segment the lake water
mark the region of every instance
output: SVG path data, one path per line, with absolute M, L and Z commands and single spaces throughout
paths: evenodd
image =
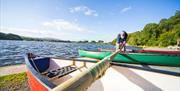
M 73 43 L 69 43 L 51 42 L 46 42 L 28 41 L 16 41 L 4 40 L 0 40 L 0 66 L 12 65 L 17 64 L 21 64 L 25 63 L 24 59 L 24 55 L 29 52 L 31 52 L 37 55 L 47 56 L 54 57 L 60 57 L 67 58 L 74 57 L 78 57 L 78 49 L 92 50 L 96 50 L 98 48 L 113 48 L 115 47 L 109 44 L 91 44 Z
M 93 50 L 97 50 L 97 48 L 113 48 L 115 47 L 109 44 L 90 44 L 84 43 L 86 44 L 80 43 L 69 43 L 51 42 L 46 42 L 28 41 L 16 41 L 4 40 L 0 40 L 0 67 L 3 66 L 19 64 L 23 64 L 25 63 L 24 58 L 25 54 L 29 52 L 33 53 L 40 56 L 57 57 L 67 58 L 74 57 L 78 57 L 78 49 Z M 171 72 L 178 72 L 179 75 L 180 69 L 179 67 L 161 67 L 158 66 L 154 68 L 158 68 L 168 70 Z M 125 47 L 129 50 L 133 49 L 137 49 L 137 48 L 130 46 Z M 152 65 L 151 68 L 153 68 Z

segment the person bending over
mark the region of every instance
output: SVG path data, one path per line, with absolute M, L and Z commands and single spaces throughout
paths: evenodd
M 126 40 L 128 36 L 128 34 L 124 31 L 122 31 L 122 32 L 118 34 L 116 44 L 116 51 L 119 50 L 122 46 L 122 49 L 121 50 L 125 52 L 126 50 L 126 45 L 125 47 L 126 43 Z

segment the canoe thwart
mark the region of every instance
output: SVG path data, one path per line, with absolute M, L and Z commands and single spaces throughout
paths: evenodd
M 78 69 L 77 68 L 77 67 L 70 65 L 68 66 L 63 67 L 53 70 L 52 70 L 42 73 L 42 75 L 46 75 L 47 77 L 52 78 L 56 77 L 59 78 L 68 74 Z

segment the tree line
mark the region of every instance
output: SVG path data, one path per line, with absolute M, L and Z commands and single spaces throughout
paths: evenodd
M 72 43 L 93 43 L 100 44 L 104 44 L 104 41 L 102 40 L 95 41 L 95 40 L 90 41 L 86 40 L 82 41 L 77 41 L 63 40 L 56 39 L 50 38 L 36 38 L 28 37 L 20 36 L 15 34 L 9 33 L 8 34 L 0 32 L 0 40 L 18 40 L 33 41 L 42 41 L 57 42 Z
M 48 38 L 35 38 L 20 36 L 15 34 L 9 33 L 8 34 L 0 32 L 0 40 L 19 40 L 32 41 L 43 41 L 56 42 L 64 42 L 69 43 L 72 41 L 67 40 L 63 40 Z
M 19 36 L 14 34 L 8 33 L 10 34 L 1 33 L 0 31 L 0 40 L 24 40 Z
M 180 39 L 180 11 L 176 11 L 175 15 L 170 17 L 171 18 L 165 19 L 165 18 L 160 20 L 159 24 L 153 23 L 146 24 L 144 28 L 143 29 L 143 30 L 132 33 L 129 33 L 128 36 L 127 42 L 129 45 L 140 46 L 154 46 L 165 47 L 171 45 L 176 45 L 176 40 L 179 39 Z M 116 43 L 116 39 L 115 38 L 112 42 L 112 44 L 114 44 Z

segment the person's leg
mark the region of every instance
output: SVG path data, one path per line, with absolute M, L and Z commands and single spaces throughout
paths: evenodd
M 125 44 L 121 43 L 120 42 L 119 49 L 121 48 L 121 51 L 125 52 L 126 51 L 126 47 Z
M 125 53 L 126 49 L 126 43 L 123 48 L 125 50 L 123 50 Z
M 118 43 L 116 43 L 116 51 L 119 50 L 120 44 Z
M 125 51 L 125 47 L 123 46 L 121 50 L 121 51 Z

